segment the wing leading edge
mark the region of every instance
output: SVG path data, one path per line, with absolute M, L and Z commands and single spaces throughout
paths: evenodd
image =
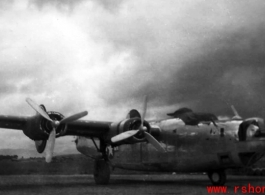
M 18 130 L 22 130 L 26 128 L 27 121 L 29 120 L 29 117 L 24 117 L 12 116 L 4 115 L 0 115 L 0 128 L 11 129 Z
M 42 131 L 42 133 L 47 134 L 51 130 L 47 121 L 38 115 L 31 117 L 10 116 L 6 115 L 0 115 L 0 128 L 17 130 L 21 130 L 29 137 L 34 140 L 46 140 L 47 136 L 40 137 L 42 136 L 35 136 L 38 132 Z M 95 137 L 100 138 L 104 136 L 110 129 L 111 122 L 97 121 L 80 120 L 68 123 L 67 125 L 61 125 L 64 127 L 58 129 L 57 136 L 67 136 L 69 135 L 78 136 Z

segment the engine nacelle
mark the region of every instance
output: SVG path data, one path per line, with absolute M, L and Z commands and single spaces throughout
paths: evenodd
M 23 131 L 26 136 L 35 141 L 46 140 L 48 139 L 49 135 L 52 130 L 53 126 L 52 128 L 51 122 L 44 118 L 40 115 L 37 113 L 36 115 L 29 118 L 27 122 L 26 128 Z M 63 115 L 57 112 L 56 112 L 50 111 L 52 112 L 47 112 L 51 119 L 54 119 L 59 121 L 63 119 L 64 117 Z M 56 137 L 60 136 L 61 135 L 66 131 L 66 125 L 59 125 L 56 130 Z
M 135 118 L 129 118 L 117 123 L 112 123 L 110 127 L 110 132 L 108 135 L 107 140 L 110 140 L 112 137 L 124 132 L 131 130 L 137 130 L 140 128 L 141 124 L 141 119 L 137 117 Z M 116 145 L 125 144 L 130 144 L 134 143 L 141 142 L 145 141 L 144 135 L 140 132 L 139 133 L 132 137 Z M 147 121 L 144 121 L 143 125 L 147 128 L 147 132 L 150 132 L 151 127 Z
M 49 134 L 43 131 L 42 132 L 41 124 L 43 120 L 44 120 L 42 116 L 38 114 L 35 114 L 37 115 L 31 117 L 27 120 L 26 127 L 27 128 L 23 129 L 23 133 L 28 137 L 33 140 L 47 140 L 49 135 Z

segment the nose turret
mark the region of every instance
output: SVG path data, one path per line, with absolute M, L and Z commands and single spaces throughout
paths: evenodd
M 265 137 L 264 121 L 262 118 L 258 118 L 257 117 L 253 118 L 249 118 L 245 120 L 240 124 L 238 132 L 239 141 L 254 140 L 259 137 Z

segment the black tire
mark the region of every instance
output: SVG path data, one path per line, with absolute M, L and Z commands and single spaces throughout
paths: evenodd
M 254 175 L 257 176 L 261 176 L 262 174 L 262 170 L 258 168 L 256 170 L 255 168 Z
M 212 171 L 208 172 L 208 176 L 213 185 L 218 186 L 223 186 L 226 182 L 226 174 L 224 170 L 214 170 L 216 171 Z
M 254 172 L 253 168 L 248 168 L 247 172 L 247 176 L 253 176 L 254 174 Z
M 265 176 L 265 169 L 262 169 L 261 173 L 263 173 L 260 175 Z
M 102 159 L 100 160 L 95 160 L 94 165 L 94 179 L 96 184 L 100 185 L 104 185 L 109 183 L 110 175 L 111 171 L 110 166 L 108 162 Z

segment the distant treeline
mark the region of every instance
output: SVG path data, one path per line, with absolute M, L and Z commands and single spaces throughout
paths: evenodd
M 84 174 L 91 173 L 93 165 L 93 161 L 82 155 L 77 154 L 77 155 L 62 156 L 58 156 L 54 157 L 52 163 L 46 163 L 44 158 L 18 158 L 18 156 L 0 156 L 0 175 L 4 175 L 25 174 Z
M 0 160 L 5 160 L 10 159 L 17 160 L 18 158 L 18 156 L 16 155 L 11 156 L 9 155 L 2 155 L 1 157 L 0 155 Z
M 93 174 L 94 161 L 85 156 L 81 154 L 75 154 L 73 155 L 68 155 L 58 156 L 54 157 L 52 163 L 46 163 L 44 158 L 19 158 L 15 155 L 16 156 L 0 156 L 0 175 L 26 175 L 31 174 L 36 175 L 64 175 L 87 174 Z M 114 174 L 133 174 L 138 172 L 115 169 Z
M 58 156 L 54 157 L 52 163 L 46 163 L 44 158 L 20 158 L 16 155 L 12 156 L 0 156 L 0 175 L 27 175 L 31 174 L 36 175 L 64 175 L 87 174 L 93 174 L 94 161 L 81 154 L 70 155 Z M 141 174 L 142 172 L 122 170 L 120 169 L 115 169 L 113 174 Z M 265 158 L 262 158 L 254 167 L 265 168 Z M 242 172 L 237 170 L 236 172 Z M 233 171 L 229 173 L 233 173 Z

